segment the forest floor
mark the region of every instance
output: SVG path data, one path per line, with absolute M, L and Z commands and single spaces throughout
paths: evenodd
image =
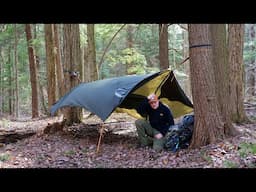
M 98 144 L 101 121 L 96 116 L 88 117 L 85 116 L 83 123 L 64 128 L 64 132 L 57 131 L 52 133 L 44 133 L 44 129 L 50 124 L 61 121 L 59 117 L 35 119 L 24 118 L 16 120 L 0 119 L 0 133 L 6 132 L 23 131 L 33 130 L 35 134 L 22 139 L 18 139 L 14 142 L 0 143 L 0 168 L 256 168 L 256 105 L 250 105 L 246 104 L 246 110 L 247 114 L 254 123 L 246 124 L 233 124 L 240 133 L 236 137 L 228 138 L 221 142 L 196 149 L 184 149 L 174 153 L 169 151 L 156 152 L 150 148 L 141 148 L 137 147 L 137 140 L 134 122 L 136 120 L 125 114 L 113 113 L 104 125 L 104 133 L 99 146 Z

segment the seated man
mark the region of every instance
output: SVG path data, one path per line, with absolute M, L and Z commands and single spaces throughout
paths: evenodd
M 143 119 L 139 119 L 135 121 L 135 123 L 137 130 L 139 140 L 141 145 L 144 146 L 148 146 L 153 145 L 153 150 L 154 148 L 157 152 L 163 149 L 165 141 L 165 136 L 167 132 L 169 127 L 172 125 L 174 125 L 174 121 L 172 113 L 170 109 L 165 105 L 159 101 L 157 96 L 154 94 L 150 94 L 136 109 L 138 113 L 142 116 L 147 116 L 148 120 Z

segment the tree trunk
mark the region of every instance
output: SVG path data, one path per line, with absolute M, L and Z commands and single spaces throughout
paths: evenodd
M 3 61 L 3 59 L 0 63 L 0 117 L 2 117 L 3 113 L 3 84 L 2 86 L 3 82 L 2 73 L 3 63 L 2 65 Z M 1 58 L 2 60 L 2 50 L 0 47 L 0 52 Z
M 88 48 L 86 44 L 83 49 L 83 61 L 84 65 L 83 66 L 83 76 L 84 82 L 90 82 L 90 72 L 88 60 Z
M 13 99 L 12 101 L 13 96 L 12 91 L 12 83 L 13 85 L 12 80 L 13 77 L 12 72 L 11 57 L 11 48 L 12 47 L 8 46 L 8 58 L 7 63 L 9 64 L 7 68 L 8 74 L 8 101 L 9 99 L 8 105 L 9 103 L 8 107 L 9 115 L 12 115 L 13 113 L 12 103 Z
M 159 54 L 160 66 L 160 70 L 168 69 L 169 67 L 169 61 L 168 44 L 168 25 L 166 24 L 159 24 Z
M 64 49 L 64 71 L 68 71 L 64 74 L 65 86 L 65 91 L 68 92 L 74 87 L 80 83 L 79 77 L 78 75 L 82 73 L 82 68 L 81 64 L 82 62 L 80 46 L 80 39 L 79 24 L 64 24 L 64 35 L 63 39 Z M 82 115 L 82 111 L 80 108 L 74 107 L 67 107 L 65 110 L 64 115 L 64 119 L 66 119 L 66 125 L 70 125 L 74 123 L 80 123 L 81 121 Z
M 50 109 L 52 105 L 56 102 L 56 76 L 55 69 L 56 65 L 55 54 L 53 53 L 57 52 L 55 50 L 54 44 L 55 46 L 54 37 L 54 33 L 53 24 L 46 24 L 44 25 L 45 33 L 45 38 L 46 54 L 47 72 L 47 84 L 48 102 L 48 109 Z
M 190 147 L 194 148 L 206 145 L 217 141 L 224 138 L 224 124 L 221 119 L 221 115 L 218 109 L 217 104 L 217 98 L 215 90 L 215 86 L 214 72 L 212 62 L 212 48 L 210 45 L 211 43 L 210 28 L 208 24 L 189 24 L 188 28 L 189 30 L 190 59 L 191 80 L 192 86 L 192 92 L 194 104 L 195 122 L 194 130 L 192 139 Z
M 129 57 L 133 57 L 133 53 L 132 49 L 134 45 L 132 44 L 134 44 L 133 39 L 133 33 L 134 29 L 132 25 L 133 24 L 127 24 L 127 39 L 126 37 L 127 42 L 125 43 L 127 43 L 127 47 L 130 51 Z M 126 74 L 130 75 L 135 73 L 134 72 L 133 70 L 130 70 L 134 64 L 132 61 L 129 61 L 129 58 L 126 62 Z
M 3 63 L 5 63 L 3 50 L 0 46 L 0 55 L 1 59 L 0 66 L 0 118 L 3 114 L 4 110 L 4 99 L 5 101 L 4 92 L 4 88 L 3 83 L 4 85 L 3 78 Z
M 41 85 L 40 80 L 38 85 L 39 89 L 39 95 L 41 104 L 41 108 L 43 112 L 43 114 L 48 114 L 48 110 L 47 103 L 46 105 L 44 94 L 45 96 L 43 89 L 44 91 L 44 88 L 42 84 Z M 40 72 L 40 60 L 38 59 L 36 59 L 37 67 L 38 65 L 38 69 Z
M 229 71 L 227 46 L 226 33 L 227 35 L 226 29 L 226 25 L 224 24 L 213 24 L 209 27 L 211 27 L 212 42 L 213 58 L 213 66 L 216 85 L 216 92 L 218 103 L 219 110 L 221 113 L 223 118 L 222 119 L 224 123 L 224 132 L 226 136 L 233 136 L 237 134 L 237 132 L 232 124 L 231 119 L 230 111 L 231 113 L 230 104 L 230 96 L 231 95 L 227 94 L 229 79 Z
M 54 53 L 56 68 L 57 79 L 58 89 L 58 98 L 62 97 L 64 94 L 64 89 L 63 80 L 64 82 L 63 66 L 61 60 L 61 54 L 60 50 L 59 37 L 58 24 L 53 24 L 54 36 Z
M 96 50 L 95 46 L 94 29 L 94 24 L 87 24 L 87 35 L 88 41 L 87 58 L 89 74 L 86 75 L 89 76 L 89 81 L 93 81 L 98 79 L 98 69 L 96 63 Z
M 30 73 L 30 77 L 32 92 L 32 118 L 35 118 L 39 116 L 38 105 L 38 86 L 37 73 L 37 69 L 35 59 L 35 55 L 33 47 L 30 43 L 31 43 L 32 37 L 31 28 L 30 24 L 25 24 L 25 28 L 27 41 L 28 51 L 29 59 Z
M 247 116 L 246 116 L 243 103 L 244 103 L 244 77 L 243 58 L 244 28 L 244 24 L 229 24 L 228 29 L 229 36 L 228 40 L 229 54 L 230 76 L 229 85 L 230 89 L 229 90 L 230 99 L 231 113 L 231 117 L 233 121 L 238 123 L 247 122 L 248 120 Z
M 38 97 L 39 101 L 39 111 L 43 113 L 44 114 L 48 114 L 48 107 L 46 105 L 43 89 L 44 88 L 42 82 L 42 81 L 44 78 L 45 77 L 41 78 L 40 79 L 40 74 L 38 77 L 38 83 L 39 99 Z M 36 56 L 35 57 L 36 64 L 38 71 L 42 71 L 39 69 L 41 69 L 40 62 L 40 58 L 38 54 L 37 53 L 40 51 L 36 48 L 38 47 L 35 47 L 35 52 Z M 37 24 L 34 24 L 33 27 L 33 35 L 34 39 L 37 39 Z
M 256 91 L 256 76 L 255 78 L 256 70 L 256 62 L 255 51 L 256 51 L 255 47 L 255 43 L 252 43 L 249 48 L 249 51 L 252 56 L 250 58 L 249 66 L 246 74 L 247 78 L 246 79 L 247 94 L 248 102 L 253 102 L 255 101 Z M 255 42 L 256 32 L 255 28 L 255 24 L 247 24 L 249 25 L 248 29 L 249 27 L 248 37 L 250 42 Z
M 13 38 L 15 38 L 14 43 L 14 71 L 15 87 L 15 101 L 14 110 L 15 118 L 18 118 L 19 116 L 19 89 L 18 72 L 18 58 L 17 49 L 18 41 L 17 32 L 18 34 L 17 30 L 17 26 L 18 25 L 14 24 L 14 33 L 15 37 Z
M 191 87 L 190 74 L 189 59 L 188 61 L 189 56 L 188 43 L 189 45 L 188 40 L 188 32 L 187 30 L 183 30 L 182 34 L 183 36 L 183 60 L 187 59 L 187 61 L 186 61 L 182 64 L 184 67 L 185 74 L 188 76 L 185 80 L 184 83 L 184 90 L 186 94 L 189 98 L 191 100 L 192 100 Z M 184 28 L 187 28 L 187 25 L 185 25 Z

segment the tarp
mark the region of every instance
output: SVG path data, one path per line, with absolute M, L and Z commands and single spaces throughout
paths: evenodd
M 175 118 L 193 111 L 193 105 L 183 91 L 175 77 L 173 71 L 165 70 L 165 71 L 142 75 L 130 75 L 94 81 L 87 83 L 82 83 L 75 87 L 61 98 L 52 106 L 50 111 L 53 116 L 58 109 L 67 106 L 78 107 L 82 107 L 98 116 L 104 121 L 109 117 L 114 110 L 120 109 L 134 116 L 139 116 L 134 109 L 138 106 L 137 105 L 151 93 L 156 93 L 161 101 L 165 104 L 169 106 Z

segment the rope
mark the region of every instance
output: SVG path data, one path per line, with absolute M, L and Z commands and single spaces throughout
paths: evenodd
M 204 47 L 209 47 L 213 45 L 210 44 L 203 44 L 199 45 L 193 45 L 188 48 L 191 48 Z

